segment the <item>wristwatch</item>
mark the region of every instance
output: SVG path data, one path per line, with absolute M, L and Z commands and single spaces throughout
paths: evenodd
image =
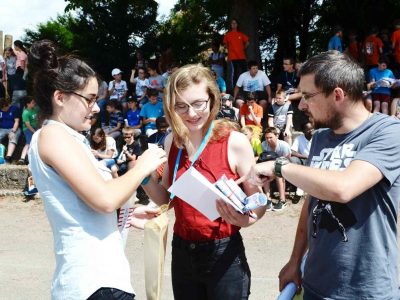
M 281 171 L 283 166 L 287 164 L 291 162 L 290 161 L 288 158 L 284 157 L 280 157 L 275 160 L 274 171 L 274 173 L 276 177 L 280 177 L 281 179 L 282 175 Z

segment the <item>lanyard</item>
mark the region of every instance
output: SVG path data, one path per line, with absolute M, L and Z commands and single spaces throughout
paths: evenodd
M 203 139 L 200 145 L 200 146 L 195 154 L 195 155 L 191 164 L 191 168 L 192 167 L 206 146 L 207 144 L 207 142 L 211 134 L 214 124 L 214 122 L 212 122 L 208 129 L 206 134 Z M 178 152 L 175 164 L 173 178 L 172 184 L 175 182 L 179 165 L 180 160 L 183 148 L 180 148 Z M 170 198 L 171 200 L 176 196 L 172 194 L 171 193 Z

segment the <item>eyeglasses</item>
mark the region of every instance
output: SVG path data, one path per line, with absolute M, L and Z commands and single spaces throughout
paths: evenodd
M 302 96 L 301 100 L 305 101 L 306 102 L 307 102 L 313 97 L 319 94 L 323 93 L 323 91 L 319 91 L 321 92 L 317 92 L 309 94 L 302 94 Z
M 87 102 L 88 108 L 92 108 L 97 101 L 98 97 L 96 96 L 91 99 L 87 97 L 75 92 L 71 92 L 71 94 L 73 94 L 77 96 L 82 97 Z
M 198 100 L 194 102 L 191 104 L 187 104 L 182 102 L 176 103 L 174 107 L 176 113 L 177 112 L 179 114 L 183 114 L 188 113 L 190 108 L 191 108 L 196 112 L 203 112 L 207 107 L 207 103 L 208 103 L 210 99 L 206 99 L 208 100 Z
M 131 135 L 123 135 L 123 138 L 126 139 L 130 138 L 133 136 Z

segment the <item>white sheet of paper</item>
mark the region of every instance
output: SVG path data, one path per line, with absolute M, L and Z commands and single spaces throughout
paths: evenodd
M 216 208 L 216 199 L 222 199 L 233 206 L 230 202 L 230 200 L 202 175 L 195 169 L 191 167 L 181 176 L 174 183 L 168 190 L 171 193 L 177 196 L 192 206 L 203 214 L 212 221 L 216 220 L 220 216 Z

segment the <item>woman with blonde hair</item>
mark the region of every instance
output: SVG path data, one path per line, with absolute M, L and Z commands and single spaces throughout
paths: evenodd
M 246 137 L 238 131 L 238 126 L 226 120 L 214 121 L 220 109 L 220 95 L 210 70 L 200 65 L 188 65 L 179 69 L 172 74 L 166 88 L 164 110 L 172 130 L 172 134 L 168 135 L 164 145 L 168 156 L 168 162 L 165 166 L 161 185 L 152 179 L 143 187 L 153 201 L 160 205 L 168 202 L 170 197 L 167 190 L 184 172 L 193 167 L 213 183 L 225 174 L 229 178 L 237 179 L 247 174 L 254 162 L 252 147 Z M 218 201 L 217 209 L 222 217 L 212 221 L 177 196 L 171 199 L 176 218 L 172 245 L 172 282 L 175 299 L 247 299 L 250 293 L 250 273 L 241 236 L 239 232 L 240 228 L 250 226 L 263 216 L 265 209 L 260 207 L 253 212 L 259 217 L 255 219 L 238 213 L 228 204 Z M 244 181 L 243 186 L 245 193 L 249 195 L 257 192 L 257 188 Z

